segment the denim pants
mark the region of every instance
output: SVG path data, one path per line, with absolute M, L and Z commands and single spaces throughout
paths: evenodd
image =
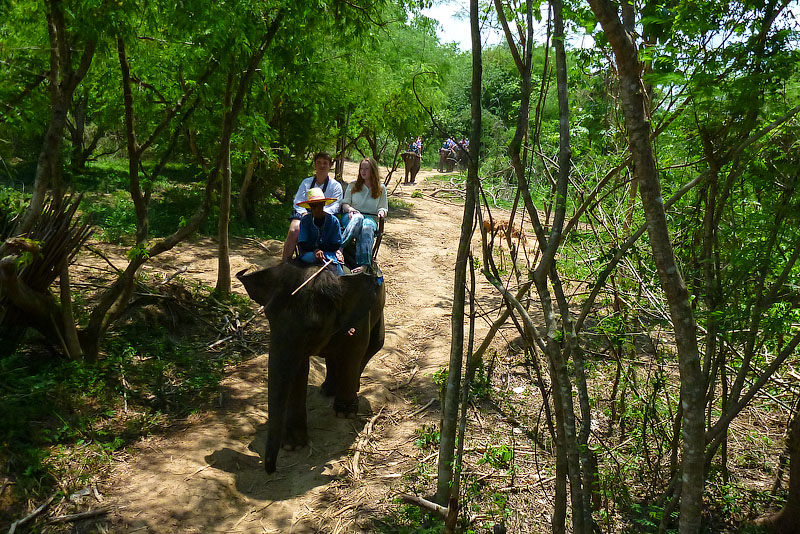
M 365 217 L 362 213 L 356 214 L 345 214 L 342 220 L 346 220 L 346 224 L 342 239 L 344 248 L 351 240 L 356 239 L 356 251 L 355 260 L 358 265 L 370 265 L 373 245 L 376 232 L 378 228 L 377 222 L 370 216 Z

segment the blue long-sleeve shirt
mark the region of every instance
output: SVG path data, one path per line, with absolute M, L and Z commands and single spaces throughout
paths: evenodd
M 322 227 L 318 226 L 314 221 L 313 214 L 309 213 L 301 218 L 298 240 L 298 247 L 301 253 L 312 252 L 317 249 L 327 252 L 334 252 L 341 248 L 342 243 L 341 226 L 338 220 L 333 216 L 326 212 Z

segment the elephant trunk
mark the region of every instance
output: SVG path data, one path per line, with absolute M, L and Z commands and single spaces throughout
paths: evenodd
M 277 351 L 270 350 L 270 356 L 268 366 L 268 427 L 264 463 L 266 472 L 270 474 L 275 472 L 278 453 L 283 439 L 283 435 L 286 424 L 289 391 L 291 381 L 287 379 L 288 369 L 283 368 L 288 362 L 283 361 L 276 353 Z

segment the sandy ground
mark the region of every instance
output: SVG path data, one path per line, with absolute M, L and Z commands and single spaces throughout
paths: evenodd
M 114 509 L 106 528 L 113 532 L 169 533 L 176 532 L 370 532 L 375 518 L 385 516 L 398 492 L 405 490 L 403 476 L 416 469 L 421 451 L 413 445 L 416 430 L 426 423 L 439 423 L 438 393 L 430 377 L 449 361 L 453 272 L 463 207 L 428 196 L 435 186 L 423 179 L 434 173 L 421 171 L 415 186 L 389 186 L 393 196 L 411 205 L 409 209 L 389 215 L 379 256 L 387 290 L 385 347 L 370 361 L 362 378 L 359 413 L 355 419 L 336 419 L 328 400 L 318 390 L 324 376 L 324 362 L 313 357 L 308 392 L 310 446 L 296 451 L 280 451 L 277 473 L 266 475 L 262 460 L 266 434 L 267 346 L 254 347 L 260 354 L 234 368 L 224 382 L 218 408 L 193 417 L 167 434 L 140 442 L 129 460 L 117 466 L 106 494 Z M 215 242 L 207 239 L 154 259 L 149 268 L 168 275 L 185 265 L 190 267 L 184 275 L 213 285 L 216 277 Z M 252 241 L 232 239 L 231 272 L 277 262 L 281 243 L 266 243 L 269 253 Z M 355 179 L 355 163 L 345 166 L 345 181 Z M 250 328 L 267 328 L 266 320 L 252 321 Z M 423 191 L 423 198 L 411 198 L 415 189 Z M 244 294 L 243 287 L 234 280 L 234 290 Z

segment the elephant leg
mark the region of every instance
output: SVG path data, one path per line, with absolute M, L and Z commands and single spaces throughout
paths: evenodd
M 288 450 L 292 450 L 296 448 L 304 446 L 308 443 L 307 422 L 307 411 L 306 406 L 308 375 L 309 373 L 309 359 L 305 358 L 301 364 L 293 382 L 290 386 L 289 401 L 287 408 L 287 416 L 283 447 Z
M 365 364 L 363 360 L 369 341 L 369 326 L 365 320 L 354 327 L 356 333 L 345 354 L 341 352 L 337 355 L 336 362 L 337 367 L 336 376 L 334 410 L 337 415 L 341 414 L 348 416 L 357 412 L 358 408 L 358 391 L 360 387 L 360 376 Z
M 265 469 L 267 473 L 273 473 L 276 469 L 276 465 L 278 453 L 285 436 L 289 433 L 286 427 L 290 417 L 297 417 L 299 410 L 294 406 L 289 410 L 289 406 L 297 403 L 294 398 L 299 383 L 306 384 L 308 372 L 308 357 L 301 357 L 298 363 L 294 358 L 294 354 L 289 355 L 285 354 L 271 346 L 268 367 L 268 428 L 265 452 Z M 305 386 L 303 386 L 302 402 L 302 414 L 299 421 L 293 421 L 289 424 L 293 442 L 297 442 L 306 432 L 305 397 Z M 298 432 L 298 428 L 302 428 L 302 432 Z
M 371 328 L 369 343 L 365 352 L 364 357 L 362 360 L 359 376 L 362 374 L 364 369 L 371 358 L 383 347 L 385 340 L 385 328 L 383 316 L 381 315 L 380 320 Z
M 326 358 L 326 377 L 320 388 L 322 395 L 329 397 L 334 396 L 336 392 L 335 388 L 336 386 L 336 372 L 337 364 L 330 359 Z

